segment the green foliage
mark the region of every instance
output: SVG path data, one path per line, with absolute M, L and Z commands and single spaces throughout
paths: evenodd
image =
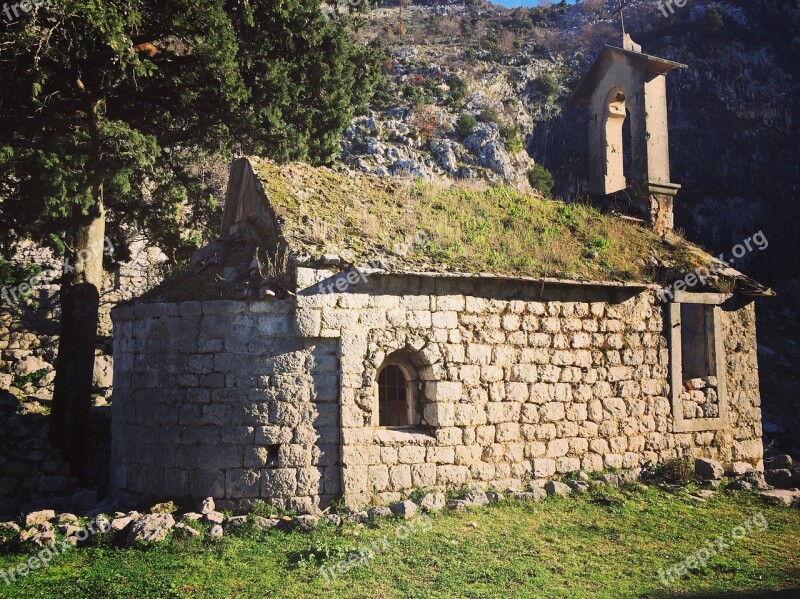
M 500 132 L 501 138 L 505 141 L 508 151 L 514 154 L 521 152 L 524 148 L 524 140 L 519 127 L 514 125 L 515 126 L 505 126 L 501 127 Z
M 0 288 L 7 287 L 14 287 L 24 282 L 28 282 L 33 277 L 42 273 L 42 267 L 35 263 L 30 263 L 22 264 L 4 259 L 0 256 Z
M 450 91 L 448 102 L 451 106 L 457 107 L 462 105 L 466 98 L 468 90 L 468 84 L 466 80 L 454 74 L 448 76 L 446 82 Z
M 656 474 L 663 476 L 666 482 L 673 484 L 684 486 L 696 480 L 693 460 L 687 456 L 682 457 L 675 458 L 658 465 L 655 470 Z
M 14 386 L 21 388 L 26 385 L 40 379 L 47 374 L 51 370 L 48 368 L 44 368 L 36 371 L 23 376 L 18 375 L 14 377 Z
M 445 490 L 445 495 L 447 499 L 457 499 L 465 497 L 470 491 L 470 487 L 467 485 L 461 485 L 460 487 L 456 487 L 450 488 Z
M 545 72 L 538 77 L 536 81 L 541 92 L 547 99 L 551 100 L 556 98 L 560 91 L 561 83 L 559 78 L 555 73 L 549 72 Z
M 527 172 L 528 182 L 532 188 L 546 196 L 551 194 L 554 184 L 554 179 L 551 173 L 545 167 L 538 163 L 537 163 Z
M 495 108 L 491 107 L 487 107 L 480 112 L 478 116 L 478 121 L 486 123 L 494 123 L 499 125 L 503 122 L 499 112 Z
M 725 11 L 717 4 L 712 4 L 707 7 L 704 20 L 706 27 L 713 31 L 723 28 L 724 24 Z
M 0 243 L 6 245 L 21 237 L 36 237 L 61 250 L 77 222 L 91 215 L 101 188 L 112 243 L 124 253 L 123 230 L 142 229 L 177 262 L 184 261 L 211 230 L 215 234 L 219 209 L 206 167 L 198 167 L 211 156 L 225 164 L 233 148 L 278 159 L 328 163 L 338 152 L 341 131 L 349 124 L 354 110 L 368 102 L 379 75 L 376 51 L 356 44 L 342 22 L 325 19 L 318 0 L 167 0 L 124 0 L 108 3 L 60 0 L 23 14 L 15 24 L 0 28 L 0 78 L 15 83 L 0 90 L 0 196 L 4 201 L 0 220 Z
M 467 112 L 460 114 L 456 122 L 455 130 L 458 135 L 463 138 L 472 134 L 477 126 L 478 122 L 476 118 L 471 114 Z
M 250 509 L 250 514 L 253 516 L 261 516 L 267 518 L 273 515 L 277 514 L 277 510 L 271 505 L 267 503 L 262 500 L 255 500 Z

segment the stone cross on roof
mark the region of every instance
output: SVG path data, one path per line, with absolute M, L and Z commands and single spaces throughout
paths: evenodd
M 613 16 L 619 13 L 622 30 L 623 36 L 626 34 L 624 18 L 624 14 L 623 9 L 633 0 L 618 0 L 619 7 L 610 15 Z

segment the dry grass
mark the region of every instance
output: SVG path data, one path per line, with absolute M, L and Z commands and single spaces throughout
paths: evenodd
M 600 212 L 590 206 L 549 201 L 505 186 L 493 187 L 467 182 L 424 183 L 420 180 L 386 180 L 366 175 L 337 173 L 329 169 L 293 164 L 280 167 L 268 161 L 253 161 L 272 206 L 283 222 L 283 230 L 294 250 L 310 254 L 335 253 L 358 265 L 380 257 L 389 267 L 541 277 L 561 277 L 588 280 L 652 281 L 654 276 L 646 260 L 652 256 L 661 265 L 695 265 L 687 245 L 669 246 L 646 229 Z

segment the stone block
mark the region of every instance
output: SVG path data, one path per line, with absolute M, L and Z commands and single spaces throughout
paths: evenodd
M 717 480 L 722 478 L 724 474 L 724 469 L 721 463 L 715 460 L 704 458 L 697 458 L 695 461 L 695 474 L 704 480 Z
M 402 465 L 391 466 L 389 469 L 389 477 L 391 488 L 396 491 L 403 491 L 413 487 L 410 465 Z

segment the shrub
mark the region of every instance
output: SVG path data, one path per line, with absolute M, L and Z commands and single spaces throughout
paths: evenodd
M 718 4 L 712 4 L 707 8 L 704 19 L 706 25 L 710 30 L 715 31 L 721 29 L 724 25 L 724 11 Z
M 431 105 L 421 105 L 414 108 L 412 119 L 412 125 L 419 129 L 421 140 L 426 141 L 433 137 L 440 125 L 440 121 L 438 113 L 435 107 Z
M 686 485 L 694 481 L 695 477 L 694 472 L 694 464 L 691 458 L 684 456 L 685 457 L 676 458 L 669 460 L 663 464 L 659 465 L 656 469 L 656 473 L 662 475 L 667 483 L 679 485 Z
M 458 118 L 455 127 L 456 132 L 461 138 L 466 137 L 473 133 L 478 123 L 477 119 L 472 114 L 464 112 Z
M 39 264 L 31 263 L 22 264 L 10 261 L 0 257 L 0 287 L 14 287 L 24 282 L 28 282 L 31 278 L 42 273 L 42 268 Z
M 499 125 L 501 121 L 501 117 L 497 110 L 491 107 L 483 109 L 479 114 L 477 119 L 481 122 L 488 123 L 494 123 Z
M 450 96 L 449 103 L 454 106 L 461 105 L 466 98 L 468 87 L 467 81 L 457 75 L 451 75 L 447 78 L 446 82 L 450 90 Z
M 554 179 L 551 173 L 543 165 L 536 163 L 527 173 L 529 183 L 533 189 L 538 191 L 546 196 L 550 195 L 554 185 Z
M 553 73 L 544 73 L 537 78 L 537 83 L 542 93 L 549 99 L 557 97 L 560 90 L 560 82 L 558 77 Z
M 506 145 L 509 152 L 513 154 L 521 152 L 524 148 L 524 141 L 521 133 L 519 127 L 515 126 L 505 126 L 500 128 L 500 134 Z

